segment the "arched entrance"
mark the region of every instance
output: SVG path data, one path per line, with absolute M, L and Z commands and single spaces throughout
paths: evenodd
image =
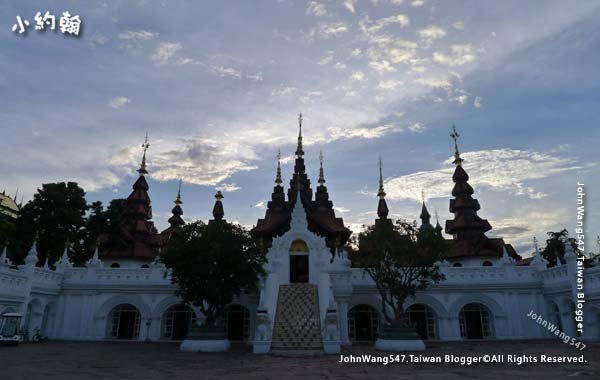
M 108 334 L 109 338 L 118 339 L 136 339 L 139 337 L 140 325 L 140 312 L 136 307 L 130 304 L 121 304 L 114 307 L 109 314 L 109 330 Z
M 462 308 L 459 315 L 461 336 L 465 339 L 480 339 L 493 338 L 494 334 L 493 335 L 492 317 L 490 312 L 486 306 L 479 303 L 469 303 Z
M 379 325 L 380 325 L 378 312 L 372 307 L 368 305 L 357 305 L 350 309 L 348 313 L 348 332 L 350 340 L 356 342 L 371 342 L 377 339 L 379 332 Z
M 227 317 L 226 321 L 227 327 L 227 336 L 228 340 L 236 342 L 241 342 L 249 340 L 249 314 L 248 309 L 241 305 L 233 304 L 235 305 L 229 305 L 227 309 Z
M 290 283 L 305 283 L 309 282 L 309 250 L 307 244 L 302 240 L 295 240 L 291 245 L 289 250 L 290 258 Z
M 163 315 L 162 320 L 162 331 L 161 336 L 163 339 L 176 340 L 182 340 L 186 338 L 190 327 L 192 323 L 196 323 L 196 316 L 192 309 L 188 305 L 182 304 L 175 304 L 168 308 Z
M 415 326 L 418 333 L 423 340 L 437 339 L 436 323 L 437 317 L 432 308 L 424 304 L 413 304 L 406 311 L 407 317 L 410 324 Z

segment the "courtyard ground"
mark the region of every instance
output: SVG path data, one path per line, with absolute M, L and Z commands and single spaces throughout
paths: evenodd
M 545 355 L 584 355 L 587 364 L 551 364 L 541 363 L 517 365 L 513 363 L 493 364 L 474 364 L 470 366 L 455 364 L 405 363 L 376 364 L 339 363 L 340 355 L 324 355 L 312 357 L 287 357 L 267 355 L 253 355 L 249 346 L 236 346 L 228 353 L 180 353 L 177 343 L 89 342 L 51 342 L 22 344 L 18 347 L 0 347 L 0 378 L 8 380 L 55 379 L 67 380 L 104 379 L 141 379 L 145 380 L 164 379 L 275 379 L 279 380 L 314 379 L 508 379 L 516 378 L 539 379 L 585 378 L 600 379 L 600 343 L 589 344 L 582 352 L 559 341 L 491 341 L 481 342 L 431 343 L 422 355 L 444 357 L 447 353 L 459 356 L 472 356 L 490 354 Z M 354 346 L 344 350 L 343 355 L 387 355 L 368 346 Z

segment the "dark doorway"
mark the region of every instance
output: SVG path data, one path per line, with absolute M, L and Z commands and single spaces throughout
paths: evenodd
M 309 255 L 290 255 L 290 283 L 309 283 Z
M 176 304 L 167 309 L 163 317 L 163 330 L 162 337 L 166 339 L 178 340 L 182 340 L 186 338 L 191 324 L 196 322 L 194 313 L 190 307 L 184 304 Z
M 490 311 L 486 307 L 478 303 L 471 303 L 464 306 L 459 315 L 460 321 L 461 336 L 466 339 L 485 339 L 493 337 L 493 330 Z
M 422 340 L 435 339 L 436 337 L 436 316 L 434 311 L 428 306 L 424 304 L 412 304 L 407 310 L 407 315 L 409 323 L 415 327 Z
M 229 305 L 227 312 L 227 339 L 236 342 L 240 342 L 244 341 L 248 339 L 248 331 L 249 315 L 248 310 L 244 307 L 240 305 Z
M 118 339 L 135 339 L 139 337 L 140 313 L 133 305 L 123 304 L 114 308 L 111 313 L 111 326 L 110 337 Z
M 481 314 L 479 311 L 465 311 L 465 317 L 466 331 L 467 339 L 482 339 L 483 337 Z
M 379 318 L 376 310 L 367 305 L 357 305 L 350 310 L 348 314 L 348 320 L 349 336 L 352 341 L 359 342 L 371 342 L 377 339 L 379 328 Z

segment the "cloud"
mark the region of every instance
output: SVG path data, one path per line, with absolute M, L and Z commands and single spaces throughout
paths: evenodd
M 404 131 L 404 128 L 395 124 L 390 123 L 374 127 L 361 127 L 349 128 L 331 127 L 327 129 L 330 135 L 333 140 L 342 139 L 361 138 L 372 139 L 380 138 L 390 133 L 396 133 Z
M 288 35 L 281 32 L 276 28 L 272 30 L 272 33 L 274 38 L 281 39 L 286 40 L 284 41 L 291 42 L 292 40 L 292 38 Z
M 396 87 L 404 84 L 404 82 L 397 80 L 385 80 L 379 82 L 377 87 L 380 89 L 387 90 L 392 90 L 396 88 Z
M 574 159 L 535 151 L 515 150 L 504 148 L 500 149 L 466 152 L 461 155 L 464 160 L 463 166 L 470 176 L 470 184 L 475 188 L 479 187 L 526 197 L 533 199 L 541 199 L 547 195 L 536 188 L 532 181 L 551 177 L 584 167 Z M 385 180 L 386 191 L 390 199 L 419 201 L 422 188 L 427 190 L 428 198 L 449 198 L 452 187 L 452 174 L 454 170 L 451 165 L 453 158 L 450 158 L 443 163 L 439 169 L 414 173 Z
M 421 123 L 417 122 L 409 126 L 408 129 L 412 132 L 417 133 L 421 133 L 425 131 L 426 129 L 426 127 Z
M 131 30 L 126 30 L 119 33 L 118 38 L 120 41 L 120 47 L 134 54 L 140 53 L 143 48 L 143 43 L 149 41 L 153 39 L 159 35 L 159 33 L 154 32 L 146 30 L 139 30 L 135 31 Z
M 360 57 L 362 54 L 362 50 L 359 48 L 354 48 L 351 53 L 352 57 Z
M 123 96 L 119 96 L 121 97 L 116 97 L 112 98 L 109 102 L 109 106 L 113 108 L 114 109 L 118 109 L 122 107 L 131 102 L 131 99 Z
M 313 15 L 318 17 L 322 17 L 327 15 L 327 11 L 325 5 L 316 1 L 310 1 L 307 6 L 306 12 L 304 12 L 308 15 Z
M 258 72 L 254 74 L 248 74 L 247 73 L 246 78 L 249 79 L 254 82 L 262 82 L 264 78 L 263 79 L 263 74 L 262 72 Z
M 411 3 L 411 5 L 415 7 L 419 7 L 424 5 L 424 1 L 422 0 L 413 0 Z
M 241 187 L 234 183 L 221 183 L 220 185 L 216 187 L 216 191 L 217 190 L 225 192 L 234 192 L 241 189 Z
M 465 25 L 463 21 L 457 21 L 452 24 L 453 28 L 457 29 L 458 30 L 463 30 Z
M 418 78 L 414 80 L 415 83 L 430 87 L 436 88 L 449 89 L 451 86 L 451 84 L 447 79 L 443 78 Z
M 363 72 L 359 71 L 358 71 L 351 73 L 350 80 L 353 81 L 366 81 L 368 80 Z
M 482 107 L 482 98 L 480 96 L 476 96 L 473 103 L 474 107 L 478 108 Z
M 199 139 L 179 139 L 176 146 L 169 146 L 158 142 L 152 146 L 147 155 L 148 163 L 148 169 L 152 178 L 159 181 L 177 180 L 181 179 L 186 183 L 209 186 L 235 186 L 235 184 L 226 185 L 222 183 L 238 172 L 256 170 L 256 166 L 250 163 L 257 158 L 253 151 L 245 145 L 231 140 Z M 136 168 L 139 163 L 139 146 L 124 148 L 113 156 L 111 164 L 118 167 Z
M 373 61 L 369 62 L 369 67 L 370 67 L 377 72 L 381 74 L 387 72 L 393 72 L 397 70 L 386 60 L 381 60 L 383 61 Z
M 169 42 L 161 42 L 150 57 L 150 58 L 156 65 L 161 66 L 166 65 L 169 61 L 178 51 L 182 49 L 182 44 L 178 42 L 171 43 Z
M 317 64 L 322 65 L 326 65 L 332 62 L 333 58 L 333 51 L 329 50 L 326 55 L 317 62 Z
M 465 44 L 461 45 L 450 45 L 450 53 L 434 52 L 433 57 L 434 61 L 448 66 L 461 66 L 472 62 L 476 60 L 476 55 L 473 48 L 471 44 Z
M 352 210 L 344 207 L 338 206 L 334 206 L 333 208 L 336 212 L 341 213 L 347 213 L 351 211 Z
M 338 69 L 346 69 L 347 67 L 348 66 L 344 63 L 340 62 L 336 62 L 336 63 L 333 67 L 333 68 Z
M 396 15 L 378 19 L 372 22 L 367 15 L 359 24 L 363 31 L 369 34 L 373 34 L 380 31 L 388 26 L 396 24 L 402 27 L 407 27 L 410 23 L 410 19 L 407 15 L 401 14 Z
M 266 209 L 266 202 L 261 200 L 261 201 L 258 202 L 253 206 L 252 207 L 260 209 Z
M 212 68 L 215 73 L 221 77 L 230 77 L 238 79 L 242 78 L 241 77 L 241 71 L 237 69 L 229 67 L 217 66 L 213 66 Z M 261 81 L 262 79 L 262 73 L 261 75 Z
M 355 12 L 355 0 L 344 0 L 344 4 L 343 2 L 344 7 L 350 11 L 350 12 L 354 14 Z
M 316 36 L 322 39 L 328 39 L 332 37 L 335 37 L 344 33 L 348 32 L 348 26 L 342 22 L 332 22 L 330 23 L 320 23 L 317 28 L 311 28 L 309 34 L 310 38 Z
M 287 86 L 277 89 L 273 89 L 271 92 L 271 96 L 276 96 L 276 97 L 289 95 L 297 91 L 297 88 L 292 86 Z
M 418 34 L 422 41 L 427 45 L 429 45 L 435 40 L 445 37 L 447 33 L 446 30 L 434 25 L 431 25 L 427 27 L 418 31 Z

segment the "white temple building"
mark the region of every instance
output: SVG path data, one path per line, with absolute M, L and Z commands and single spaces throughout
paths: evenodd
M 268 247 L 266 271 L 259 294 L 244 295 L 230 305 L 224 322 L 230 340 L 253 345 L 254 352 L 263 353 L 275 350 L 301 348 L 339 352 L 340 346 L 375 340 L 383 322 L 380 297 L 373 281 L 363 269 L 353 267 L 343 247 L 350 234 L 340 217 L 336 219 L 326 186 L 322 165 L 314 198 L 304 167 L 302 137 L 300 132 L 294 170 L 286 200 L 278 164 L 274 190 L 264 219 L 260 219 L 252 233 Z M 168 230 L 158 233 L 152 224 L 144 159 L 125 212 L 120 245 L 105 240 L 85 267 L 72 267 L 66 251 L 58 263 L 39 265 L 35 244 L 22 265 L 16 267 L 8 260 L 5 248 L 0 260 L 0 313 L 17 312 L 24 314 L 23 327 L 31 335 L 36 329 L 52 340 L 113 340 L 164 341 L 184 339 L 191 323 L 203 320 L 199 310 L 184 304 L 177 296 L 167 270 L 157 259 L 160 244 L 182 223 L 181 199 L 178 195 Z M 568 336 L 577 338 L 575 317 L 578 267 L 576 253 L 568 247 L 564 263 L 549 268 L 537 249 L 533 259 L 524 260 L 502 239 L 487 238 L 485 234 L 491 227 L 487 221 L 478 217 L 479 203 L 475 200 L 456 148 L 453 197 L 449 204 L 455 218 L 446 223 L 446 232 L 453 236 L 447 261 L 437 263 L 446 278 L 407 302 L 408 317 L 425 341 L 451 341 L 487 339 L 546 339 L 558 337 L 528 315 L 532 311 L 554 325 Z M 600 340 L 600 264 L 583 269 L 583 289 L 585 293 L 582 340 Z M 380 180 L 378 217 L 388 218 L 383 185 Z M 223 205 L 219 194 L 213 212 L 215 219 L 224 218 Z M 421 228 L 442 228 L 429 224 L 429 213 L 423 204 Z M 315 316 L 304 320 L 301 330 L 293 326 L 302 315 Z

